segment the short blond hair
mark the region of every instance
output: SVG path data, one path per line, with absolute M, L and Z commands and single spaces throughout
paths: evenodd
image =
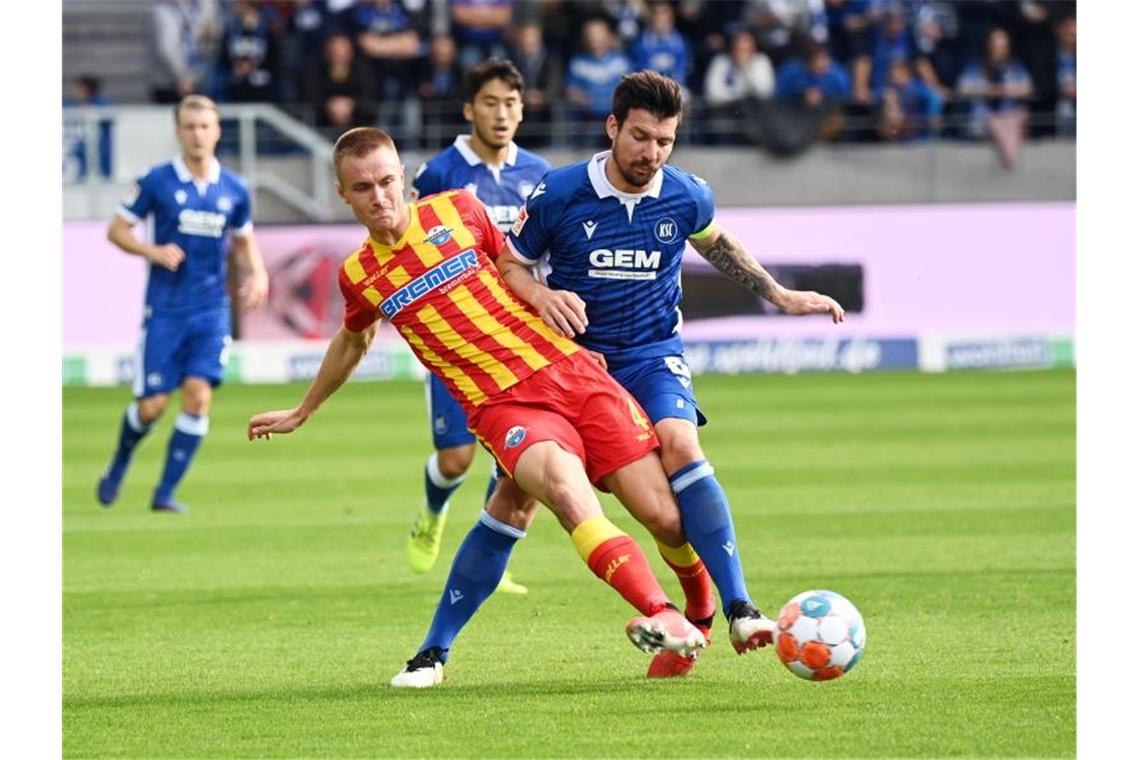
M 206 96 L 198 94 L 190 94 L 183 97 L 175 107 L 174 114 L 176 124 L 180 123 L 180 117 L 183 110 L 205 110 L 212 111 L 220 120 L 220 116 L 217 105 L 213 100 Z
M 357 127 L 344 132 L 335 143 L 333 151 L 333 160 L 334 166 L 339 172 L 339 166 L 342 158 L 346 156 L 361 158 L 382 147 L 390 148 L 394 152 L 398 152 L 393 139 L 386 131 L 373 127 Z

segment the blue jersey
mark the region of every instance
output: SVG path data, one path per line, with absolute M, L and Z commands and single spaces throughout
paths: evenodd
M 174 242 L 184 251 L 185 259 L 173 273 L 161 266 L 150 264 L 145 301 L 147 314 L 183 314 L 224 307 L 229 303 L 226 285 L 227 233 L 248 234 L 252 231 L 249 191 L 245 183 L 236 173 L 223 169 L 215 159 L 206 182 L 196 181 L 182 159 L 178 158 L 154 167 L 139 178 L 134 193 L 118 207 L 118 214 L 133 224 L 149 217 L 153 217 L 153 242 L 160 245 Z
M 513 254 L 523 262 L 538 265 L 540 275 L 550 288 L 576 292 L 585 302 L 589 328 L 577 340 L 586 347 L 604 353 L 612 369 L 649 358 L 681 355 L 681 262 L 687 239 L 711 229 L 714 207 L 712 190 L 703 180 L 666 164 L 642 194 L 630 195 L 613 188 L 603 172 L 610 151 L 604 151 L 586 162 L 551 171 L 529 198 L 507 240 Z
M 501 168 L 486 165 L 469 145 L 470 135 L 459 135 L 451 147 L 445 149 L 420 167 L 412 182 L 413 197 L 422 197 L 452 189 L 466 189 L 477 197 L 487 208 L 490 217 L 504 233 L 516 220 L 519 209 L 550 168 L 550 164 L 544 159 L 511 143 L 505 163 Z

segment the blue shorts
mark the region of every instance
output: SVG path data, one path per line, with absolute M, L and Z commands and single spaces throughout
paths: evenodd
M 434 375 L 429 375 L 427 379 L 428 413 L 432 430 L 433 444 L 436 451 L 475 443 L 476 439 L 468 429 L 467 415 L 441 380 Z
M 648 359 L 618 368 L 611 368 L 610 373 L 641 405 L 654 425 L 664 418 L 685 418 L 698 426 L 706 424 L 707 420 L 698 407 L 693 392 L 690 368 L 682 356 L 668 356 Z
M 140 345 L 135 367 L 134 396 L 138 398 L 170 393 L 181 386 L 184 379 L 191 376 L 205 379 L 214 387 L 222 382 L 229 352 L 231 320 L 229 306 L 196 314 L 172 316 L 152 315 L 144 320 Z

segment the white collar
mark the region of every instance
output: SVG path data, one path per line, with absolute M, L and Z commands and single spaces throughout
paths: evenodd
M 470 166 L 476 166 L 480 164 L 485 163 L 471 147 L 470 142 L 471 135 L 458 135 L 455 140 L 454 146 Z M 505 160 L 506 165 L 513 166 L 516 164 L 518 153 L 518 147 L 512 140 L 508 146 L 507 156 Z
M 633 194 L 624 192 L 614 187 L 607 178 L 605 172 L 605 164 L 609 159 L 611 151 L 607 150 L 595 154 L 588 163 L 588 175 L 592 185 L 599 199 L 610 197 L 616 197 L 624 203 L 636 202 L 645 197 L 659 198 L 663 182 L 663 169 L 659 169 L 650 183 L 648 189 L 641 193 Z
M 198 182 L 189 169 L 180 154 L 173 159 L 172 164 L 180 181 L 184 183 L 192 181 Z M 207 183 L 213 184 L 219 182 L 221 167 L 219 161 L 214 157 L 209 167 L 207 175 Z

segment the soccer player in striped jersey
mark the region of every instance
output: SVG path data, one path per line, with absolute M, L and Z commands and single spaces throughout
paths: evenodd
M 202 95 L 188 95 L 175 108 L 176 134 L 182 150 L 177 158 L 153 168 L 139 178 L 133 195 L 120 206 L 108 230 L 108 239 L 125 252 L 142 257 L 149 263 L 142 334 L 135 369 L 134 400 L 124 414 L 113 459 L 97 485 L 97 499 L 106 507 L 115 502 L 135 449 L 166 409 L 173 391 L 181 389 L 181 411 L 175 421 L 161 477 L 150 502 L 153 512 L 184 512 L 187 508 L 173 498 L 209 428 L 208 413 L 214 390 L 222 381 L 230 343 L 230 302 L 227 290 L 227 248 L 232 251 L 243 278 L 238 294 L 243 307 L 250 310 L 263 304 L 268 290 L 268 277 L 253 235 L 249 191 L 243 179 L 219 164 L 214 152 L 221 133 L 216 104 Z M 130 230 L 147 217 L 153 221 L 153 242 L 139 242 Z
M 680 517 L 656 452 L 658 439 L 640 407 L 584 349 L 557 334 L 506 288 L 493 262 L 505 240 L 477 198 L 462 189 L 405 202 L 403 169 L 392 138 L 378 128 L 357 128 L 343 134 L 333 150 L 340 194 L 368 230 L 370 238 L 341 266 L 340 285 L 346 301 L 345 323 L 330 342 L 317 375 L 297 408 L 254 414 L 247 429 L 250 440 L 295 431 L 347 380 L 370 346 L 378 319 L 389 319 L 423 365 L 442 380 L 466 412 L 471 429 L 507 475 L 497 485 L 496 494 L 466 538 L 452 566 L 426 645 L 392 683 L 396 686 L 432 686 L 441 682 L 451 638 L 496 586 L 513 547 L 534 518 L 534 496 L 553 510 L 588 567 L 642 613 L 626 626 L 627 636 L 646 652 L 673 651 L 686 656 L 705 645 L 704 635 L 670 604 L 636 542 L 605 518 L 591 485 L 613 492 L 659 540 L 682 546 Z
M 523 118 L 524 80 L 514 65 L 507 60 L 491 59 L 465 71 L 463 79 L 463 115 L 472 124 L 471 134 L 456 136 L 455 143 L 419 167 L 412 182 L 413 199 L 456 188 L 467 189 L 485 205 L 493 221 L 505 234 L 516 220 L 519 208 L 551 166 L 546 160 L 516 145 L 512 140 Z M 437 561 L 448 511 L 448 499 L 461 484 L 475 456 L 475 438 L 468 429 L 468 419 L 460 404 L 453 398 L 444 382 L 432 374 L 427 377 L 429 414 L 434 450 L 424 468 L 425 505 L 414 524 L 407 542 L 408 562 L 415 573 L 427 573 Z M 526 587 L 514 581 L 507 570 L 497 590 L 509 593 L 527 593 Z M 495 483 L 493 473 L 485 495 L 489 499 Z
M 641 403 L 661 440 L 661 458 L 678 502 L 686 536 L 718 588 L 731 640 L 738 653 L 770 643 L 773 625 L 753 604 L 746 586 L 728 500 L 701 448 L 697 430 L 706 420 L 698 408 L 680 334 L 681 263 L 686 241 L 721 272 L 791 315 L 824 314 L 843 322 L 844 310 L 833 299 L 815 292 L 783 289 L 731 234 L 716 225 L 712 190 L 704 180 L 665 164 L 673 149 L 681 116 L 682 96 L 678 83 L 656 72 L 644 71 L 624 76 L 613 94 L 613 110 L 605 125 L 613 147 L 588 160 L 552 171 L 529 198 L 508 238 L 508 249 L 497 260 L 506 281 L 520 298 L 535 307 L 547 323 L 583 346 L 604 355 L 609 372 Z M 695 660 L 663 652 L 651 664 L 649 676 L 684 675 Z M 683 568 L 694 559 L 662 546 L 662 554 L 670 564 Z M 707 634 L 713 619 L 692 608 L 685 611 Z M 537 266 L 546 284 L 536 282 L 531 269 Z

